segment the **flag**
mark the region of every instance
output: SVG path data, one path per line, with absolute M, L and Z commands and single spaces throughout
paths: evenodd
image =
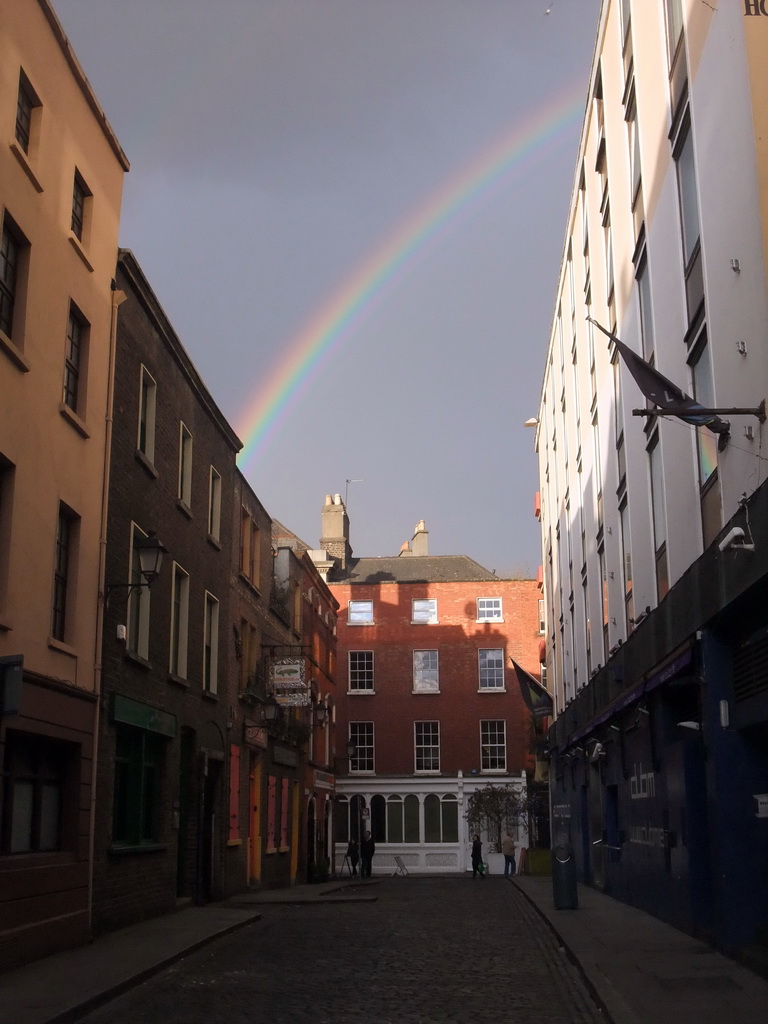
M 705 426 L 714 433 L 720 435 L 720 442 L 718 447 L 722 450 L 730 432 L 730 423 L 713 414 L 695 412 L 703 407 L 617 338 L 593 319 L 589 317 L 587 319 L 614 342 L 624 362 L 644 396 L 658 408 L 696 427 Z
M 550 716 L 553 711 L 553 703 L 551 695 L 535 678 L 519 666 L 512 658 L 513 667 L 516 673 L 522 696 L 526 705 L 536 718 L 542 718 Z

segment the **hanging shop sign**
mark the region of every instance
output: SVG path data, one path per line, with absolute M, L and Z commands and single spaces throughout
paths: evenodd
M 255 748 L 264 749 L 268 749 L 268 732 L 266 728 L 246 722 L 245 729 L 245 740 L 247 745 Z
M 308 706 L 310 702 L 310 694 L 306 679 L 305 662 L 303 658 L 273 658 L 270 663 L 270 688 L 277 702 L 283 706 Z

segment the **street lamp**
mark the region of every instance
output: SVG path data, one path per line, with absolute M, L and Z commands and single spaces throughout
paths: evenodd
M 319 701 L 314 708 L 314 716 L 316 724 L 322 725 L 328 720 L 328 709 L 327 705 Z
M 280 712 L 280 705 L 271 693 L 262 705 L 262 716 L 265 721 L 270 724 L 276 721 Z
M 134 551 L 138 557 L 139 567 L 139 580 L 128 583 L 107 583 L 106 588 L 106 601 L 108 602 L 113 589 L 124 589 L 130 591 L 138 588 L 151 587 L 160 572 L 164 555 L 168 550 L 159 539 L 153 530 L 134 542 Z

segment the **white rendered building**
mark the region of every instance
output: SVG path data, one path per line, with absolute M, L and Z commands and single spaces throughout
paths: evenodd
M 550 733 L 553 840 L 573 843 L 581 878 L 732 951 L 750 948 L 768 922 L 768 819 L 768 497 L 764 419 L 753 413 L 722 413 L 729 435 L 670 416 L 647 415 L 651 405 L 614 345 L 590 317 L 705 408 L 758 410 L 768 391 L 768 296 L 766 292 L 768 13 L 765 3 L 734 0 L 711 5 L 695 0 L 605 0 L 602 6 L 536 426 L 547 630 L 546 667 L 557 717 Z

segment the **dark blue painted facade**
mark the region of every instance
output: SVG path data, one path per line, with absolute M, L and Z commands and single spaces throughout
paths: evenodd
M 550 732 L 553 843 L 568 841 L 573 846 L 581 879 L 733 954 L 768 935 L 768 816 L 760 818 L 757 794 L 768 794 L 768 549 L 768 494 L 764 485 L 752 498 L 751 520 L 756 542 L 755 553 L 720 552 L 715 542 L 557 720 Z M 738 524 L 738 516 L 724 530 Z

